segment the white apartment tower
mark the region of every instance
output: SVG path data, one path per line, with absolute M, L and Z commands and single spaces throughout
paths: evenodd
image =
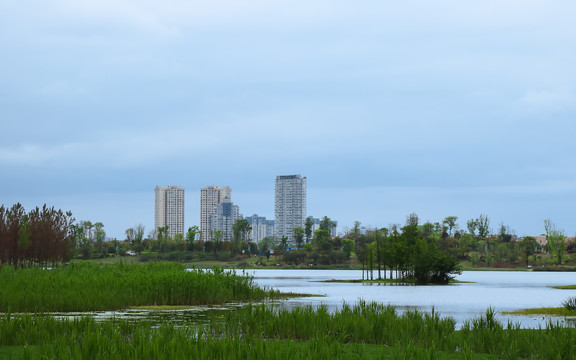
M 172 237 L 178 234 L 184 234 L 184 188 L 177 186 L 169 185 L 164 188 L 160 186 L 156 186 L 155 191 L 155 231 L 157 232 L 160 227 L 168 226 L 168 235 Z
M 293 242 L 293 229 L 296 227 L 304 227 L 306 216 L 306 178 L 299 175 L 285 175 L 276 177 L 275 186 L 275 221 L 274 225 L 276 238 L 280 239 L 284 236 L 288 236 L 288 241 Z
M 210 226 L 211 216 L 218 205 L 226 198 L 231 199 L 231 190 L 228 186 L 221 188 L 215 185 L 207 186 L 201 189 L 200 213 L 201 218 L 200 221 L 201 239 L 205 241 L 211 240 L 211 224 Z

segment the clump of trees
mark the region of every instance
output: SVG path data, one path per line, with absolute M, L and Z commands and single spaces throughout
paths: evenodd
M 74 220 L 70 211 L 66 212 L 45 205 L 41 208 L 37 207 L 27 213 L 22 204 L 18 203 L 9 208 L 0 205 L 0 264 L 17 267 L 52 264 L 68 261 L 72 254 L 74 237 L 70 230 Z
M 424 226 L 418 226 L 418 218 L 416 214 L 412 214 L 407 217 L 406 225 L 400 229 L 396 224 L 389 229 L 385 228 L 369 230 L 364 233 L 360 233 L 360 222 L 356 222 L 352 230 L 346 235 L 354 241 L 357 259 L 361 262 L 363 273 L 362 277 L 373 280 L 375 270 L 377 273 L 377 279 L 386 279 L 388 274 L 389 278 L 412 279 L 419 283 L 448 283 L 453 276 L 460 273 L 460 268 L 458 259 L 447 251 L 441 248 L 440 244 L 433 235 L 431 224 Z

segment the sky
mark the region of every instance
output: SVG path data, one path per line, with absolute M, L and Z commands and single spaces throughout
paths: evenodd
M 126 229 L 142 223 L 149 232 L 154 226 L 154 186 L 178 185 L 186 188 L 186 227 L 200 224 L 200 188 L 210 185 L 231 186 L 232 200 L 246 217 L 255 214 L 274 219 L 274 182 L 277 175 L 300 174 L 308 179 L 307 215 L 336 219 L 341 232 L 357 221 L 370 228 L 405 223 L 407 214 L 417 213 L 421 221 L 441 222 L 446 216 L 457 216 L 460 227 L 466 229 L 466 221 L 487 214 L 494 232 L 502 222 L 520 236 L 544 233 L 544 219 L 549 219 L 569 236 L 576 235 L 576 22 L 576 2 L 569 0 L 410 0 L 401 2 L 366 0 L 209 0 L 0 0 L 0 204 L 7 206 L 20 202 L 28 210 L 44 204 L 72 212 L 76 220 L 101 221 L 109 237 L 124 239 Z

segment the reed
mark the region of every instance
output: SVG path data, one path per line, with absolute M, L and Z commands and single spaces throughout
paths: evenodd
M 234 301 L 260 300 L 272 296 L 278 296 L 277 292 L 260 288 L 255 285 L 251 277 L 242 276 L 216 268 L 209 270 L 186 270 L 183 265 L 175 263 L 149 263 L 141 265 L 127 265 L 121 264 L 101 266 L 89 263 L 74 263 L 67 266 L 62 266 L 51 269 L 33 268 L 15 269 L 11 267 L 0 267 L 0 311 L 25 312 L 80 311 L 111 310 L 144 305 L 182 305 L 219 304 Z
M 512 324 L 502 325 L 495 320 L 493 310 L 489 309 L 485 315 L 466 324 L 462 330 L 455 331 L 453 323 L 434 314 L 427 314 L 414 311 L 399 315 L 389 306 L 361 303 L 332 313 L 324 307 L 316 308 L 306 307 L 289 311 L 274 309 L 269 306 L 250 306 L 234 311 L 220 321 L 207 326 L 163 324 L 109 320 L 98 322 L 90 318 L 80 318 L 69 320 L 58 320 L 51 316 L 26 314 L 5 314 L 0 317 L 0 354 L 6 349 L 19 349 L 20 356 L 13 358 L 46 359 L 168 359 L 181 358 L 252 359 L 374 359 L 576 359 L 576 330 L 551 323 L 545 328 L 533 330 L 521 329 Z

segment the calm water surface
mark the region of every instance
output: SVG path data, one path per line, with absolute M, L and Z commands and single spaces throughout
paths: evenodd
M 574 320 L 554 317 L 501 315 L 500 312 L 511 311 L 524 308 L 559 307 L 566 298 L 576 295 L 576 290 L 555 290 L 551 286 L 576 284 L 576 273 L 488 271 L 466 272 L 457 276 L 457 280 L 472 282 L 461 284 L 419 286 L 411 285 L 346 283 L 324 283 L 319 281 L 335 279 L 343 280 L 350 279 L 361 279 L 361 270 L 248 270 L 258 285 L 276 289 L 281 291 L 324 295 L 326 297 L 300 298 L 283 301 L 280 306 L 294 307 L 295 306 L 324 304 L 333 310 L 340 308 L 343 303 L 353 304 L 361 300 L 394 305 L 400 311 L 415 308 L 424 311 L 429 311 L 433 308 L 443 316 L 448 316 L 455 319 L 459 328 L 464 321 L 482 316 L 490 306 L 497 311 L 499 320 L 505 325 L 509 320 L 526 328 L 544 327 L 550 319 L 561 322 L 568 326 L 574 326 Z

